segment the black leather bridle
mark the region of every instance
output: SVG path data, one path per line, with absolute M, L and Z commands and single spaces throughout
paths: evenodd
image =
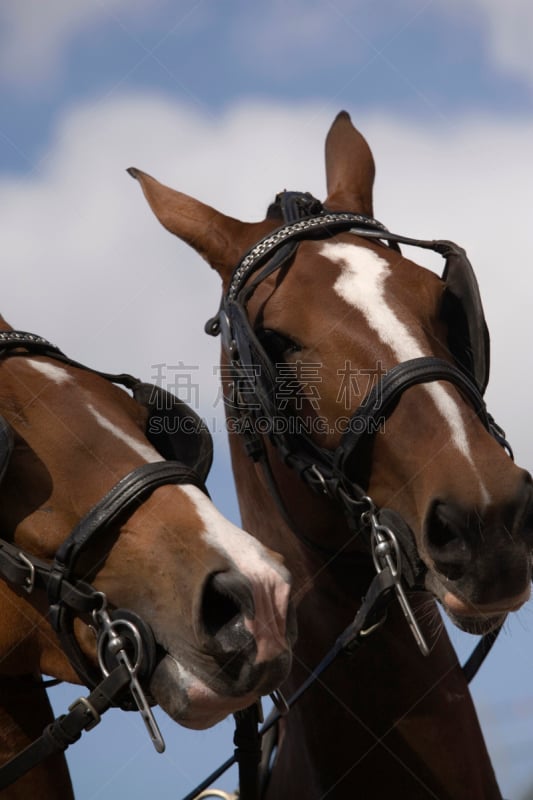
M 360 214 L 330 212 L 308 193 L 284 192 L 277 196 L 273 209 L 276 215 L 280 212 L 285 223 L 252 247 L 235 269 L 216 316 L 206 323 L 206 333 L 222 337 L 222 345 L 228 359 L 233 389 L 231 408 L 242 422 L 240 428 L 248 455 L 261 466 L 274 499 L 292 531 L 313 549 L 328 556 L 343 555 L 345 548 L 333 551 L 308 538 L 291 520 L 286 510 L 270 464 L 264 438 L 268 438 L 284 464 L 290 466 L 313 492 L 326 497 L 343 510 L 352 537 L 368 531 L 376 574 L 352 623 L 340 634 L 330 650 L 299 689 L 278 707 L 259 731 L 259 739 L 278 722 L 340 654 L 368 641 L 366 636 L 383 623 L 388 602 L 397 597 L 418 646 L 424 656 L 430 652 L 403 588 L 422 589 L 426 568 L 419 557 L 412 532 L 400 515 L 391 509 L 377 508 L 362 486 L 353 479 L 353 465 L 368 439 L 379 429 L 379 423 L 393 411 L 403 392 L 414 385 L 443 380 L 454 384 L 465 397 L 486 429 L 513 456 L 504 434 L 487 411 L 483 396 L 489 377 L 489 340 L 473 271 L 464 251 L 453 242 L 418 240 L 392 233 L 376 220 Z M 266 434 L 261 432 L 257 420 L 281 418 L 287 423 L 290 412 L 275 403 L 276 368 L 249 320 L 247 306 L 257 288 L 269 276 L 277 273 L 283 281 L 283 270 L 289 269 L 301 240 L 328 239 L 346 231 L 399 251 L 400 243 L 432 250 L 447 258 L 445 273 L 464 319 L 470 340 L 467 346 L 449 344 L 453 362 L 434 357 L 420 357 L 398 364 L 382 376 L 351 417 L 338 447 L 333 451 L 318 446 L 307 433 L 286 424 L 271 427 Z M 467 682 L 474 677 L 498 635 L 499 628 L 482 637 L 462 668 Z M 240 758 L 238 752 L 182 800 L 192 800 Z M 239 793 L 240 800 L 255 800 L 261 796 L 257 772 L 247 776 L 247 785 Z M 240 397 L 239 387 L 247 387 Z
M 431 356 L 417 358 L 397 364 L 382 376 L 351 416 L 337 449 L 331 450 L 318 446 L 306 431 L 296 430 L 288 424 L 272 427 L 266 435 L 283 462 L 294 470 L 313 492 L 327 497 L 342 508 L 351 532 L 356 533 L 364 529 L 371 531 L 375 549 L 382 535 L 376 536 L 376 525 L 386 529 L 392 545 L 402 550 L 403 580 L 409 588 L 421 588 L 425 567 L 418 558 L 408 526 L 390 509 L 376 509 L 363 486 L 354 480 L 353 467 L 369 439 L 393 410 L 405 391 L 416 384 L 442 380 L 454 384 L 468 401 L 486 429 L 510 452 L 503 433 L 488 413 L 483 396 L 488 378 L 488 336 L 483 321 L 478 324 L 475 335 L 479 341 L 470 343 L 473 353 L 453 352 L 454 362 Z M 245 255 L 233 274 L 217 315 L 206 324 L 206 331 L 213 335 L 221 334 L 223 347 L 227 354 L 234 387 L 250 384 L 251 370 L 255 368 L 252 391 L 255 402 L 238 404 L 239 394 L 235 392 L 237 414 L 243 423 L 242 427 L 247 453 L 262 465 L 270 487 L 285 518 L 287 514 L 274 479 L 263 436 L 255 423 L 260 418 L 288 419 L 290 411 L 276 403 L 276 369 L 248 317 L 248 304 L 259 285 L 269 276 L 278 273 L 280 281 L 291 265 L 300 242 L 311 239 L 328 239 L 341 232 L 349 232 L 362 238 L 371 239 L 398 250 L 401 243 L 433 250 L 446 257 L 448 265 L 454 259 L 460 261 L 456 271 L 474 274 L 463 250 L 451 242 L 418 240 L 391 233 L 378 221 L 359 214 L 329 212 L 314 198 L 307 194 L 285 192 L 278 196 L 277 205 L 283 214 L 285 224 L 266 236 Z M 309 540 L 291 521 L 291 528 L 311 546 L 320 549 L 318 544 Z
M 99 722 L 102 713 L 113 705 L 126 710 L 139 710 L 156 750 L 162 752 L 165 746 L 143 687 L 147 685 L 158 660 L 155 640 L 150 625 L 130 609 L 109 609 L 106 596 L 77 574 L 79 557 L 107 537 L 115 535 L 118 522 L 138 507 L 157 487 L 168 484 L 192 484 L 207 493 L 203 480 L 193 468 L 179 461 L 163 461 L 141 465 L 122 478 L 79 522 L 58 549 L 51 564 L 0 538 L 0 577 L 10 585 L 29 594 L 40 591 L 47 596 L 49 607 L 48 619 L 59 637 L 63 649 L 83 683 L 92 690 L 88 697 L 82 697 L 70 707 L 69 713 L 52 722 L 38 740 L 0 769 L 0 791 L 52 753 L 62 751 Z M 137 386 L 146 386 L 128 374 L 114 375 L 95 371 L 69 358 L 50 342 L 33 334 L 12 330 L 0 332 L 0 358 L 41 355 L 92 372 L 135 391 Z M 74 634 L 73 625 L 75 616 L 90 617 L 97 637 L 98 668 L 83 654 Z M 0 442 L 5 451 L 4 462 L 8 459 L 13 437 L 10 427 L 2 422 Z

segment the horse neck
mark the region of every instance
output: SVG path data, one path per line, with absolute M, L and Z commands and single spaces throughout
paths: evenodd
M 426 659 L 419 652 L 397 604 L 392 602 L 384 626 L 351 656 L 339 657 L 317 685 L 309 690 L 282 723 L 282 741 L 266 796 L 267 800 L 284 800 L 295 795 L 317 800 L 327 792 L 327 798 L 342 800 L 360 790 L 362 798 L 402 797 L 447 800 L 497 800 L 501 798 L 465 680 L 433 600 L 422 594 L 416 599 L 419 622 L 432 648 Z M 353 618 L 374 574 L 370 557 L 330 559 L 310 549 L 298 536 L 308 533 L 319 542 L 340 541 L 343 522 L 331 511 L 329 525 L 325 506 L 281 468 L 274 468 L 274 476 L 281 490 L 294 531 L 281 516 L 276 500 L 271 496 L 259 466 L 253 466 L 234 436 L 231 445 L 234 472 L 244 526 L 266 545 L 282 553 L 293 576 L 293 593 L 298 612 L 298 635 L 292 673 L 282 689 L 288 698 L 303 682 Z
M 0 764 L 4 764 L 39 737 L 44 729 L 53 719 L 53 713 L 46 692 L 41 686 L 39 676 L 29 675 L 10 677 L 3 675 L 0 679 Z M 41 800 L 68 800 L 74 796 L 65 757 L 62 753 L 47 759 L 2 792 L 2 800 L 27 800 L 32 797 Z

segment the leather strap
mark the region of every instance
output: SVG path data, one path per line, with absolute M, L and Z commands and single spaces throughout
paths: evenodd
M 80 649 L 73 628 L 73 619 L 71 598 L 65 586 L 65 582 L 70 582 L 80 555 L 87 545 L 110 530 L 113 523 L 124 514 L 130 513 L 143 502 L 147 495 L 160 486 L 174 483 L 181 484 L 189 483 L 205 491 L 205 487 L 195 472 L 179 462 L 169 462 L 164 461 L 141 465 L 118 482 L 80 521 L 57 551 L 54 561 L 49 570 L 47 585 L 48 600 L 50 605 L 49 618 L 54 628 L 59 634 L 62 646 L 81 679 L 87 686 L 93 686 L 98 682 L 99 673 L 86 659 Z M 99 594 L 93 591 L 93 595 L 97 598 Z
M 93 369 L 67 356 L 61 349 L 44 338 L 35 334 L 23 331 L 7 330 L 0 332 L 0 354 L 9 356 L 22 355 L 21 350 L 26 351 L 26 355 L 37 355 L 49 357 L 71 366 L 97 374 L 114 383 L 119 383 L 132 390 L 139 383 L 139 379 L 127 373 L 114 374 L 102 372 Z
M 113 701 L 129 683 L 130 677 L 125 667 L 121 665 L 111 672 L 86 698 L 81 698 L 71 705 L 68 714 L 60 716 L 45 728 L 42 735 L 24 750 L 0 768 L 0 791 L 6 788 L 51 755 L 64 751 L 72 744 L 79 740 L 83 732 L 91 729 L 99 723 L 101 715 L 113 705 Z
M 347 462 L 365 436 L 376 432 L 377 422 L 390 415 L 404 391 L 416 385 L 430 382 L 443 380 L 451 383 L 458 388 L 470 403 L 488 431 L 492 433 L 490 421 L 483 398 L 476 386 L 463 371 L 451 363 L 437 357 L 420 357 L 399 363 L 387 372 L 379 383 L 374 385 L 362 403 L 352 416 L 347 429 L 335 454 L 335 466 L 342 471 L 346 466 Z
M 190 483 L 205 492 L 204 485 L 193 470 L 178 462 L 161 461 L 140 466 L 121 479 L 78 523 L 56 552 L 54 568 L 58 570 L 67 578 L 72 574 L 80 554 L 87 544 L 96 535 L 103 535 L 121 514 L 129 513 L 143 501 L 153 490 L 162 485 L 176 483 L 181 484 Z M 50 602 L 55 602 L 52 596 Z
M 259 719 L 258 703 L 234 714 L 236 726 L 234 735 L 235 755 L 239 768 L 239 797 L 243 800 L 259 800 L 259 766 L 261 758 L 261 738 L 258 727 Z
M 48 593 L 52 566 L 47 562 L 27 553 L 9 542 L 0 539 L 0 577 L 11 585 L 24 590 L 30 593 L 37 589 Z M 71 581 L 64 578 L 58 588 L 58 602 L 65 602 L 78 613 L 89 613 L 100 604 L 95 599 L 95 590 L 88 584 L 80 580 Z
M 13 449 L 13 435 L 11 427 L 4 418 L 0 415 L 0 483 L 3 478 L 6 469 Z
M 502 625 L 494 630 L 482 636 L 462 668 L 464 676 L 467 682 L 470 683 L 476 674 L 492 648 L 500 632 Z

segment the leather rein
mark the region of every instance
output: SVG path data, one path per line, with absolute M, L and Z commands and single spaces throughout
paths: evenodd
M 192 468 L 178 461 L 163 461 L 141 465 L 125 476 L 81 519 L 58 549 L 51 564 L 0 538 L 0 577 L 16 589 L 27 593 L 42 592 L 48 597 L 49 619 L 69 660 L 84 684 L 92 690 L 88 697 L 81 697 L 70 706 L 69 713 L 58 718 L 47 727 L 40 738 L 0 768 L 0 792 L 51 754 L 64 750 L 99 723 L 102 713 L 112 706 L 139 711 L 156 750 L 163 753 L 165 745 L 143 687 L 148 681 L 157 663 L 156 643 L 150 626 L 130 609 L 109 609 L 106 596 L 75 574 L 80 555 L 107 534 L 125 514 L 132 513 L 157 487 L 168 484 L 192 484 L 207 493 L 204 482 Z M 139 380 L 128 374 L 114 375 L 93 370 L 69 358 L 50 342 L 33 334 L 12 330 L 0 332 L 0 357 L 27 357 L 41 355 L 93 373 L 131 389 L 141 384 Z M 89 616 L 96 631 L 98 668 L 83 654 L 74 635 L 73 624 L 76 615 Z M 12 446 L 13 432 L 7 425 L 2 432 L 8 447 Z

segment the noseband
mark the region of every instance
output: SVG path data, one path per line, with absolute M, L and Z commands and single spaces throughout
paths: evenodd
M 81 698 L 71 706 L 70 713 L 48 726 L 42 737 L 0 769 L 0 789 L 5 788 L 53 752 L 62 751 L 79 738 L 83 730 L 89 730 L 99 722 L 101 714 L 112 705 L 140 712 L 156 751 L 163 752 L 165 745 L 142 686 L 147 684 L 157 664 L 156 642 L 150 626 L 134 612 L 128 609 L 109 610 L 106 595 L 75 575 L 80 557 L 98 543 L 115 536 L 118 523 L 134 511 L 158 487 L 169 484 L 192 484 L 207 494 L 203 478 L 189 465 L 176 461 L 161 461 L 142 465 L 123 477 L 78 523 L 56 552 L 52 564 L 40 559 L 0 538 L 0 577 L 12 586 L 29 594 L 39 590 L 47 595 L 49 606 L 48 619 L 58 635 L 65 653 L 83 683 L 93 691 L 88 698 Z M 70 359 L 42 337 L 18 331 L 1 331 L 0 336 L 0 357 L 28 357 L 39 355 L 91 372 L 135 391 L 139 386 L 144 392 L 147 386 L 128 374 L 114 375 L 98 372 Z M 99 669 L 83 654 L 74 634 L 74 618 L 80 615 L 90 618 L 96 634 Z M 9 459 L 13 438 L 9 427 L 1 417 L 0 441 L 5 457 L 0 452 L 0 463 Z

